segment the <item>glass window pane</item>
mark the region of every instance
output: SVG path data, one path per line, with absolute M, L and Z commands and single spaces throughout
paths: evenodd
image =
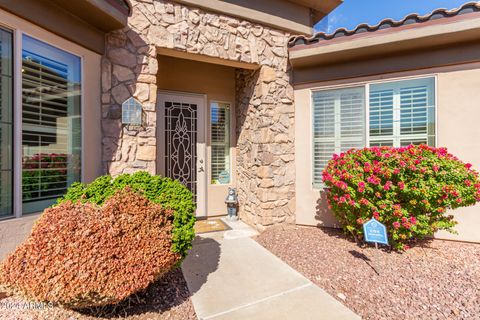
M 393 90 L 372 90 L 370 93 L 370 136 L 376 136 L 393 135 Z
M 81 171 L 81 135 L 80 100 L 81 96 L 80 77 L 80 58 L 30 37 L 24 35 L 23 40 L 22 63 L 22 142 L 23 159 L 22 180 L 23 209 L 24 213 L 38 212 L 54 203 L 58 197 L 62 196 L 73 182 L 80 181 Z
M 435 84 L 434 86 L 435 79 L 433 78 L 406 80 L 376 84 L 370 85 L 370 126 L 371 146 L 378 145 L 378 141 L 388 140 L 393 142 L 393 147 L 398 147 L 410 144 L 427 143 L 434 146 L 434 139 L 428 139 L 429 136 L 434 136 L 435 132 Z
M 428 143 L 428 139 L 426 138 L 424 139 L 411 139 L 401 140 L 400 145 L 402 147 L 408 146 L 411 145 L 415 145 L 426 144 Z
M 13 209 L 12 205 L 13 201 L 13 178 L 12 157 L 13 150 L 12 139 L 13 133 L 12 112 L 13 112 L 12 99 L 12 33 L 6 30 L 0 29 L 0 218 L 8 217 L 13 215 Z
M 381 141 L 377 141 L 374 140 L 370 141 L 370 147 L 379 147 L 386 146 L 393 147 L 393 141 L 389 140 Z
M 332 157 L 334 153 L 340 153 L 355 148 L 363 148 L 365 145 L 365 92 L 364 87 L 317 91 L 312 93 L 313 145 L 313 175 L 312 179 L 314 188 L 323 188 L 322 173 L 328 162 Z
M 210 108 L 210 120 L 211 154 L 211 184 L 227 184 L 231 183 L 230 160 L 230 105 L 223 103 L 212 102 Z

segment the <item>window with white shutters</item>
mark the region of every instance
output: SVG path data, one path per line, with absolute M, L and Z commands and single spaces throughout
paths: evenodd
M 313 188 L 319 188 L 323 187 L 322 172 L 334 153 L 341 153 L 353 148 L 362 148 L 367 145 L 366 136 L 368 132 L 368 146 L 380 146 L 400 147 L 412 144 L 422 144 L 435 145 L 435 77 L 368 84 L 353 88 L 337 89 L 317 91 L 312 92 L 313 146 L 312 150 L 313 156 Z M 368 115 L 365 115 L 365 111 L 368 103 Z M 365 96 L 365 91 L 369 92 L 369 96 Z
M 340 89 L 334 90 L 316 91 L 312 93 L 313 121 L 313 187 L 318 188 L 323 186 L 322 177 L 322 172 L 334 153 L 340 153 L 348 150 L 352 148 L 361 148 L 365 146 L 365 90 L 363 86 L 356 88 Z
M 62 196 L 73 182 L 80 180 L 81 136 L 80 101 L 80 58 L 27 36 L 23 36 L 22 67 L 22 183 L 23 213 L 37 212 L 54 203 L 58 197 Z
M 212 102 L 210 106 L 210 127 L 211 149 L 211 184 L 227 184 L 231 183 L 230 160 L 230 105 L 225 103 Z
M 369 130 L 370 136 L 370 146 L 393 146 L 398 147 L 413 144 L 428 144 L 433 146 L 435 143 L 435 105 L 434 78 L 427 78 L 423 79 L 407 80 L 370 85 L 369 114 L 370 126 Z

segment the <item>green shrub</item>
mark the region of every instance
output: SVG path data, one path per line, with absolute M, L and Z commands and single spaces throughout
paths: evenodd
M 433 148 L 425 145 L 398 148 L 382 147 L 365 148 L 357 150 L 353 149 L 340 155 L 335 155 L 323 172 L 323 180 L 328 189 L 327 195 L 330 207 L 346 230 L 358 239 L 363 237 L 363 224 L 374 217 L 386 225 L 390 242 L 396 249 L 407 249 L 406 243 L 413 239 L 420 239 L 439 230 L 454 232 L 453 227 L 457 224 L 452 215 L 447 215 L 447 210 L 473 205 L 480 200 L 480 181 L 478 173 L 471 168 L 471 164 L 465 164 L 452 155 L 444 148 Z
M 171 251 L 172 241 L 172 211 L 152 202 L 140 194 L 127 188 L 118 191 L 101 206 L 91 203 L 65 201 L 54 207 L 46 209 L 34 226 L 28 238 L 0 264 L 0 288 L 11 293 L 16 293 L 35 301 L 50 302 L 71 308 L 83 308 L 117 303 L 129 296 L 140 291 L 172 269 L 181 259 L 181 255 Z
M 118 190 L 124 189 L 127 185 L 135 191 L 141 191 L 147 199 L 155 203 L 161 204 L 164 208 L 174 210 L 173 227 L 172 251 L 181 254 L 182 258 L 186 256 L 189 249 L 195 236 L 194 229 L 195 219 L 194 215 L 195 209 L 195 205 L 192 193 L 184 186 L 180 182 L 164 177 L 151 175 L 146 172 L 137 172 L 133 174 L 123 174 L 113 178 L 110 176 L 103 176 L 99 177 L 89 184 L 74 183 L 63 198 L 59 199 L 58 204 L 69 200 L 75 202 L 79 200 L 84 203 L 89 202 L 101 205 Z

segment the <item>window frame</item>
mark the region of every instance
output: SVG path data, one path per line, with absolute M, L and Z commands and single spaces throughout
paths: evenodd
M 373 85 L 391 83 L 412 80 L 410 81 L 420 80 L 433 79 L 434 116 L 434 126 L 435 130 L 434 141 L 436 147 L 438 144 L 438 138 L 439 134 L 438 129 L 438 110 L 439 106 L 438 99 L 438 73 L 429 73 L 427 74 L 408 76 L 403 76 L 381 79 L 366 80 L 355 82 L 348 82 L 340 84 L 328 85 L 317 87 L 310 89 L 309 102 L 309 148 L 310 154 L 309 158 L 310 164 L 310 190 L 316 192 L 325 190 L 325 186 L 316 187 L 314 184 L 314 172 L 313 168 L 314 164 L 313 158 L 314 150 L 314 140 L 313 117 L 314 108 L 313 101 L 313 94 L 316 92 L 345 89 L 358 88 L 363 87 L 365 94 L 365 147 L 370 147 L 370 142 L 371 138 L 370 133 L 370 87 Z
M 16 118 L 15 113 L 15 83 L 16 79 L 15 70 L 16 72 L 15 66 L 15 30 L 7 26 L 0 22 L 0 26 L 3 30 L 11 33 L 11 55 L 12 59 L 11 64 L 11 84 L 9 89 L 11 96 L 11 109 L 12 107 L 10 118 L 11 116 L 11 128 L 10 132 L 11 138 L 11 151 L 12 153 L 10 157 L 11 173 L 11 180 L 10 180 L 12 184 L 11 189 L 12 194 L 10 195 L 12 211 L 11 215 L 0 217 L 0 221 L 16 218 L 15 203 L 15 165 L 16 161 L 15 154 L 15 149 L 17 145 L 15 141 L 15 122 Z
M 80 94 L 81 124 L 81 145 L 80 182 L 84 182 L 85 170 L 85 116 L 84 112 L 85 108 L 85 57 L 80 48 L 72 42 L 43 29 L 32 23 L 2 10 L 0 10 L 0 26 L 12 32 L 13 44 L 12 96 L 13 104 L 13 119 L 12 123 L 13 129 L 12 153 L 13 163 L 13 183 L 12 190 L 13 204 L 12 202 L 13 210 L 12 215 L 0 218 L 0 221 L 8 220 L 33 215 L 38 213 L 30 213 L 24 214 L 22 210 L 22 154 L 22 79 L 22 61 L 23 39 L 24 35 L 42 42 L 63 51 L 78 57 L 80 60 L 80 84 L 82 89 Z M 78 50 L 64 47 L 67 43 L 78 47 Z
M 230 186 L 234 185 L 233 164 L 233 160 L 234 130 L 234 104 L 229 101 L 218 100 L 214 99 L 210 99 L 208 102 L 208 110 L 207 108 L 208 116 L 207 126 L 208 136 L 208 157 L 209 161 L 208 166 L 208 185 L 214 187 L 221 187 Z M 212 172 L 211 168 L 212 156 L 212 143 L 211 120 L 211 109 L 213 103 L 221 104 L 225 104 L 229 105 L 229 145 L 229 165 L 230 179 L 229 183 L 225 184 L 217 183 L 212 183 Z

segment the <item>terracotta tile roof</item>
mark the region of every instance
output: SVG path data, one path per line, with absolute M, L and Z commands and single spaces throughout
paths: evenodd
M 339 38 L 351 36 L 367 32 L 373 32 L 390 28 L 395 28 L 415 24 L 421 24 L 430 21 L 441 19 L 454 17 L 465 14 L 474 13 L 480 13 L 480 1 L 472 1 L 466 3 L 460 7 L 451 10 L 445 9 L 437 9 L 429 14 L 423 16 L 416 13 L 409 14 L 401 20 L 395 21 L 389 18 L 381 21 L 375 25 L 361 24 L 352 30 L 348 30 L 344 28 L 340 28 L 332 33 L 327 33 L 321 32 L 317 33 L 311 37 L 303 36 L 295 36 L 290 38 L 288 45 L 290 48 L 299 45 L 308 45 Z

